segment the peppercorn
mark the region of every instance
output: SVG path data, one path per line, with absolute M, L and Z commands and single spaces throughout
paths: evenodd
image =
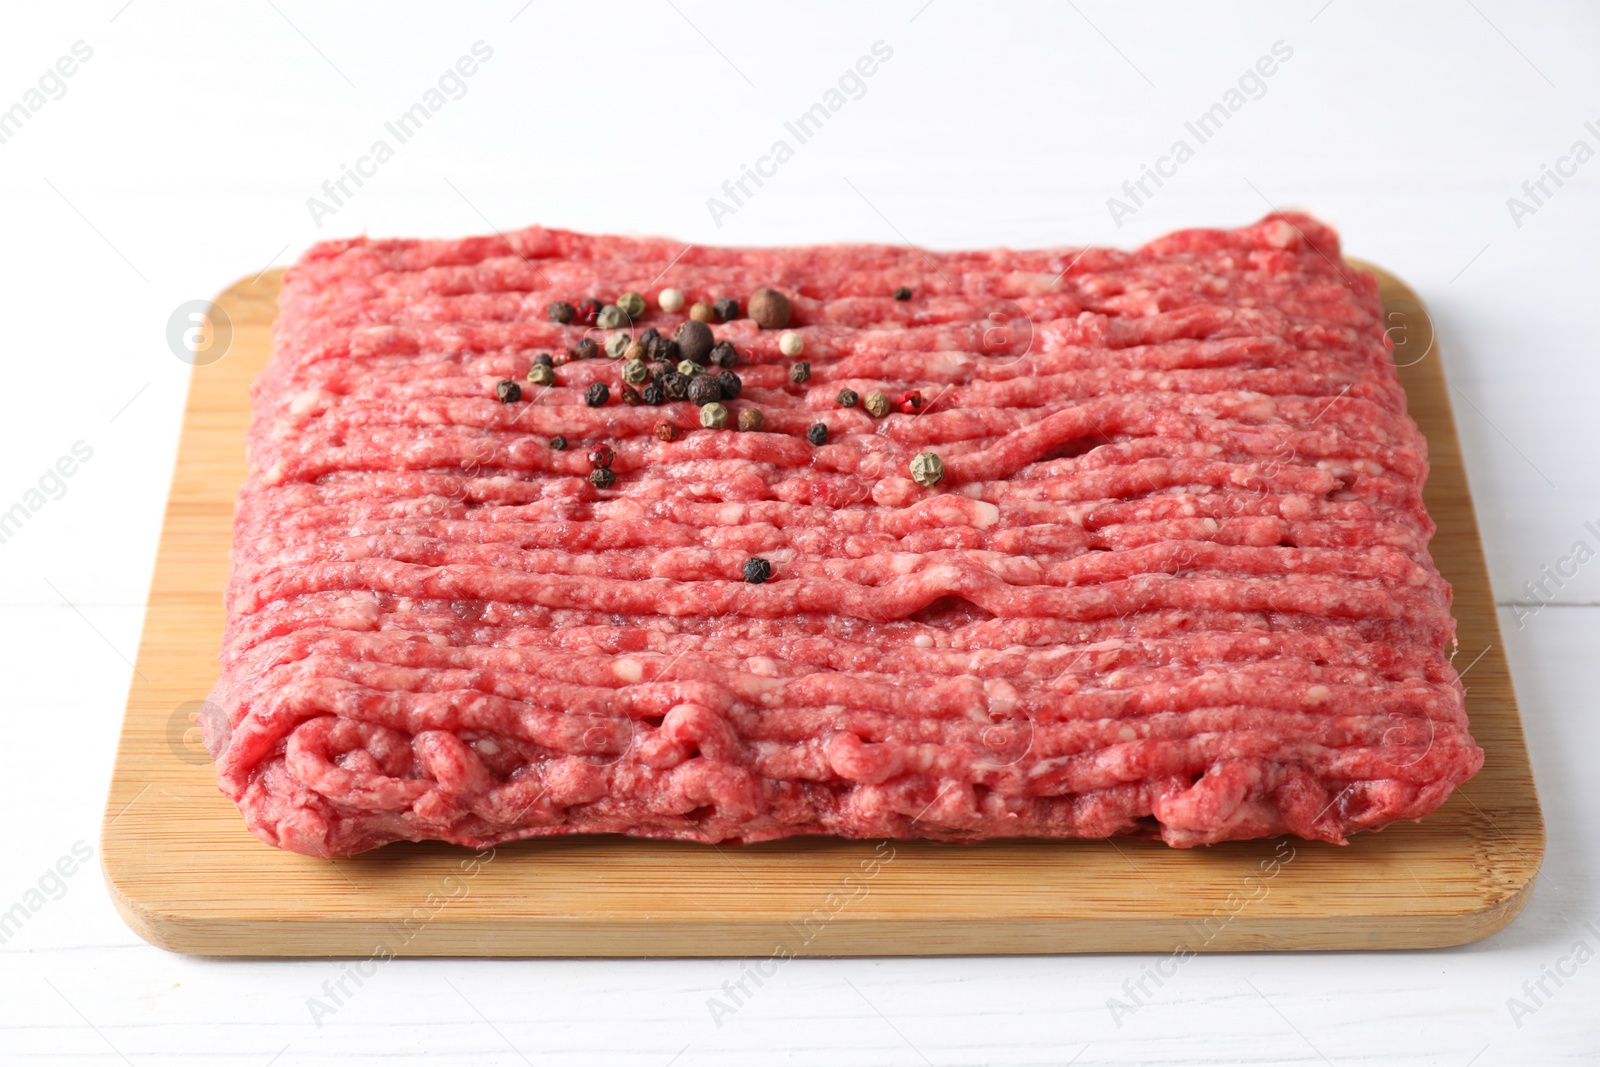
M 912 295 L 912 291 L 909 287 L 901 286 L 895 289 L 892 294 L 893 298 L 898 301 L 907 301 L 911 299 Z
M 627 406 L 638 406 L 642 401 L 640 392 L 633 385 L 623 384 L 620 389 L 620 395 L 622 403 Z
M 757 557 L 753 557 L 746 560 L 743 566 L 743 580 L 750 584 L 762 584 L 770 579 L 772 572 L 772 566 L 768 560 Z
M 714 402 L 704 405 L 700 410 L 700 420 L 703 427 L 711 429 L 721 429 L 726 426 L 728 419 L 728 409 L 720 403 Z
M 664 420 L 656 422 L 654 429 L 655 436 L 660 440 L 668 442 L 673 441 L 677 435 L 677 429 L 674 424 Z
M 875 417 L 882 417 L 888 413 L 890 406 L 889 398 L 880 391 L 875 390 L 867 394 L 864 400 L 864 405 L 869 414 Z
M 593 468 L 607 468 L 611 466 L 615 456 L 614 450 L 608 444 L 600 444 L 588 453 L 587 457 Z
M 811 443 L 816 446 L 820 446 L 826 444 L 829 438 L 829 432 L 827 426 L 822 423 L 817 423 L 812 425 L 808 428 L 806 436 Z
M 775 289 L 763 288 L 753 293 L 747 303 L 748 314 L 762 329 L 782 329 L 788 325 L 792 314 L 792 308 L 788 297 Z
M 547 316 L 550 321 L 563 325 L 570 324 L 576 316 L 576 310 L 572 304 L 564 301 L 556 301 L 547 306 Z
M 603 306 L 600 301 L 591 298 L 580 302 L 576 309 L 575 321 L 584 325 L 593 325 Z
M 604 344 L 604 349 L 607 355 L 614 359 L 622 358 L 633 341 L 626 332 L 620 331 L 607 337 Z
M 560 451 L 565 450 L 567 446 L 567 442 L 565 436 L 558 435 L 550 439 L 549 445 L 552 450 Z
M 619 309 L 631 319 L 635 320 L 642 317 L 646 310 L 646 304 L 642 295 L 636 292 L 630 291 L 620 295 L 616 302 Z
M 808 381 L 810 376 L 810 367 L 808 362 L 804 361 L 800 361 L 791 365 L 788 372 L 788 376 L 791 382 L 798 384 Z
M 696 301 L 690 308 L 689 312 L 690 320 L 705 323 L 713 322 L 715 315 L 712 305 L 704 301 Z
M 701 367 L 697 364 L 687 360 L 683 360 L 677 364 L 676 371 L 685 378 L 692 378 L 701 375 Z
M 585 393 L 585 401 L 588 406 L 597 408 L 603 406 L 608 402 L 610 393 L 608 386 L 603 382 L 594 382 L 587 389 Z
M 720 386 L 722 399 L 730 400 L 737 399 L 742 391 L 742 380 L 732 371 L 722 369 L 709 376 Z
M 595 323 L 599 328 L 609 330 L 622 328 L 629 324 L 628 316 L 615 304 L 607 304 L 601 308 L 596 317 Z
M 643 332 L 640 336 L 646 347 L 648 358 L 653 361 L 675 363 L 679 360 L 678 343 L 662 336 L 652 328 Z
M 669 288 L 661 291 L 657 298 L 658 305 L 664 312 L 675 313 L 683 308 L 687 297 L 681 290 Z
M 924 400 L 920 391 L 913 390 L 902 394 L 896 405 L 901 412 L 907 414 L 915 414 L 921 411 L 924 405 Z
M 708 357 L 711 364 L 726 368 L 734 366 L 737 362 L 737 351 L 732 343 L 728 341 L 718 341 L 712 348 Z
M 649 377 L 649 372 L 644 363 L 636 359 L 631 359 L 623 364 L 621 371 L 621 377 L 624 382 L 636 385 L 644 383 Z
M 859 400 L 858 394 L 854 391 L 848 388 L 844 388 L 836 395 L 836 402 L 839 406 L 847 408 L 855 407 Z
M 718 320 L 724 322 L 735 320 L 740 317 L 739 303 L 731 297 L 722 297 L 713 302 L 713 312 Z
M 553 361 L 550 353 L 538 353 L 532 361 L 536 364 L 541 364 L 547 367 L 553 366 Z
M 512 403 L 521 399 L 521 388 L 515 381 L 503 380 L 498 383 L 495 388 L 495 394 L 498 400 L 503 403 Z
M 689 320 L 681 324 L 674 333 L 674 339 L 678 346 L 682 358 L 698 364 L 705 364 L 708 360 L 709 354 L 715 342 L 711 329 L 704 322 Z
M 723 398 L 720 384 L 715 380 L 706 376 L 699 376 L 692 379 L 689 384 L 688 397 L 695 404 L 702 406 L 718 401 Z
M 930 452 L 920 453 L 912 459 L 910 466 L 912 479 L 920 486 L 931 487 L 940 481 L 944 474 L 944 464 L 937 454 Z
M 665 401 L 665 392 L 660 385 L 652 381 L 644 385 L 639 391 L 641 400 L 646 404 L 652 406 L 658 406 Z
M 584 337 L 568 350 L 570 358 L 577 360 L 595 358 L 599 351 L 598 346 L 592 338 Z
M 788 357 L 794 357 L 800 355 L 804 349 L 804 339 L 800 334 L 792 332 L 785 332 L 780 336 L 778 345 L 780 353 Z
M 657 381 L 659 381 L 667 399 L 674 400 L 682 400 L 687 397 L 690 378 L 674 370 L 669 370 L 657 376 Z
M 750 432 L 762 430 L 764 422 L 764 416 L 758 408 L 746 407 L 739 411 L 737 419 L 737 426 L 740 431 Z
M 617 480 L 614 472 L 608 468 L 598 468 L 590 472 L 588 477 L 591 485 L 598 489 L 607 489 L 613 486 Z
M 527 379 L 529 383 L 536 386 L 546 387 L 554 385 L 555 378 L 552 367 L 546 364 L 534 363 L 528 372 Z
M 644 343 L 638 337 L 631 340 L 624 353 L 624 359 L 643 361 L 646 357 L 648 351 Z

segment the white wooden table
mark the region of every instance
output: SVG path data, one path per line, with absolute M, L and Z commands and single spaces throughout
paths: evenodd
M 1600 1059 L 1600 844 L 1579 813 L 1599 805 L 1600 673 L 1600 491 L 1594 245 L 1600 210 L 1600 11 L 1592 5 L 1471 0 L 1394 6 L 1351 0 L 1197 10 L 1173 5 L 967 5 L 941 0 L 753 11 L 695 0 L 564 8 L 543 0 L 484 3 L 460 14 L 415 3 L 330 10 L 298 0 L 241 0 L 226 6 L 151 0 L 18 7 L 0 36 L 0 188 L 6 197 L 3 278 L 8 348 L 0 513 L 24 509 L 0 542 L 0 618 L 11 686 L 0 753 L 0 795 L 13 815 L 0 881 L 0 1063 L 363 1065 L 426 1053 L 442 1064 L 1233 1063 L 1535 1064 Z M 99 821 L 189 370 L 165 340 L 173 310 L 335 234 L 456 234 L 539 222 L 734 243 L 869 239 L 930 245 L 1136 243 L 1178 226 L 1245 223 L 1272 204 L 1305 206 L 1341 226 L 1348 250 L 1400 273 L 1432 304 L 1442 341 L 1550 835 L 1544 871 L 1524 916 L 1499 936 L 1457 950 L 1395 954 L 1248 955 L 1196 958 L 1157 987 L 1139 956 L 789 962 L 727 1014 L 708 1009 L 743 977 L 739 961 L 395 961 L 353 978 L 341 962 L 224 962 L 170 956 L 135 939 L 111 909 L 96 866 Z M 786 126 L 840 88 L 838 109 L 800 145 Z M 722 188 L 748 165 L 767 174 L 734 203 Z M 402 144 L 384 123 L 437 102 Z M 1131 1015 L 1107 1010 L 1143 977 L 1149 994 Z M 1202 143 L 1184 124 L 1236 101 Z M 881 41 L 872 75 L 839 83 Z M 470 76 L 446 76 L 481 41 Z

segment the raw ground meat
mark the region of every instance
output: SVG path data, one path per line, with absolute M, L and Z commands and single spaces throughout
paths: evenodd
M 1450 591 L 1429 556 L 1425 448 L 1393 369 L 1374 278 L 1344 264 L 1334 232 L 1305 215 L 1276 215 L 1235 231 L 1181 231 L 1137 250 L 930 252 L 887 246 L 726 249 L 539 229 L 455 241 L 349 240 L 316 245 L 285 277 L 272 360 L 254 388 L 248 479 L 240 495 L 212 746 L 221 787 L 263 840 L 308 855 L 350 854 L 397 840 L 441 839 L 472 846 L 551 834 L 608 832 L 719 843 L 811 834 L 951 840 L 1156 834 L 1176 847 L 1286 833 L 1327 841 L 1429 813 L 1481 766 L 1454 667 Z M 690 401 L 624 405 L 619 362 L 602 357 L 557 365 L 551 389 L 526 383 L 533 358 L 608 332 L 549 321 L 548 304 L 641 291 L 650 309 L 634 326 L 670 334 L 687 315 L 656 308 L 666 285 L 707 301 L 773 286 L 789 295 L 811 377 L 795 384 L 773 331 L 744 318 L 712 326 L 739 351 L 729 429 L 704 430 Z M 880 417 L 835 402 L 841 389 L 927 397 L 923 410 Z M 604 442 L 615 450 L 613 487 L 591 486 L 586 452 Z M 909 478 L 913 455 L 940 454 L 945 477 L 928 489 Z M 771 581 L 742 581 L 749 557 L 771 561 Z M 762 431 L 733 429 L 744 407 L 764 412 Z M 523 382 L 520 401 L 495 398 L 501 379 Z M 609 385 L 605 407 L 583 401 L 593 382 Z

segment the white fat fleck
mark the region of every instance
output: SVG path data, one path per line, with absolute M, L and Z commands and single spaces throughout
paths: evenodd
M 718 522 L 725 526 L 733 526 L 741 524 L 743 520 L 745 508 L 743 504 L 732 503 L 723 505 L 718 511 Z
M 751 657 L 746 659 L 746 668 L 749 673 L 762 677 L 775 678 L 779 676 L 779 670 L 777 662 L 767 657 Z
M 308 389 L 296 393 L 289 401 L 288 410 L 290 414 L 299 415 L 324 411 L 338 399 L 332 394 L 322 389 Z
M 1124 725 L 1119 730 L 1118 735 L 1119 741 L 1126 743 L 1135 741 L 1138 736 L 1137 731 L 1132 726 Z
M 483 754 L 492 756 L 498 754 L 500 750 L 500 746 L 494 741 L 490 739 L 484 738 L 474 742 L 473 747 Z
M 612 667 L 613 673 L 620 681 L 630 684 L 637 683 L 642 679 L 643 671 L 642 664 L 636 659 L 624 657 L 613 662 Z
M 1305 697 L 1307 701 L 1314 705 L 1319 705 L 1324 703 L 1331 697 L 1331 692 L 1328 687 L 1321 685 L 1315 685 L 1308 688 L 1305 693 Z
M 919 634 L 913 638 L 914 646 L 920 648 L 929 648 L 934 645 L 934 641 L 931 635 L 925 634 Z
M 1018 701 L 1018 692 L 1012 684 L 1002 679 L 991 679 L 984 682 L 984 688 L 988 704 L 988 709 L 991 714 L 1008 714 L 1015 709 Z
M 1000 518 L 1000 510 L 995 504 L 983 501 L 978 501 L 970 507 L 973 514 L 972 523 L 975 528 L 986 528 L 996 525 Z

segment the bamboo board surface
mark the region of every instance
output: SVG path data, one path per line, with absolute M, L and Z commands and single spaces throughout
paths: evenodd
M 232 320 L 232 341 L 221 360 L 195 367 L 138 658 L 103 824 L 101 857 L 114 902 L 133 930 L 153 944 L 182 953 L 251 956 L 533 956 L 902 955 L 1420 948 L 1472 942 L 1505 927 L 1524 906 L 1543 855 L 1544 832 L 1432 325 L 1418 298 L 1401 281 L 1377 270 L 1410 408 L 1431 445 L 1427 505 L 1439 528 L 1431 551 L 1452 586 L 1472 731 L 1487 755 L 1483 770 L 1428 819 L 1356 836 L 1345 848 L 1287 838 L 1178 850 L 1146 840 L 987 843 L 859 842 L 816 838 L 722 847 L 604 837 L 543 838 L 479 853 L 443 844 L 400 844 L 330 862 L 279 851 L 257 840 L 219 790 L 191 718 L 216 678 L 234 497 L 244 478 L 249 384 L 269 358 L 280 270 L 228 288 L 215 303 Z

